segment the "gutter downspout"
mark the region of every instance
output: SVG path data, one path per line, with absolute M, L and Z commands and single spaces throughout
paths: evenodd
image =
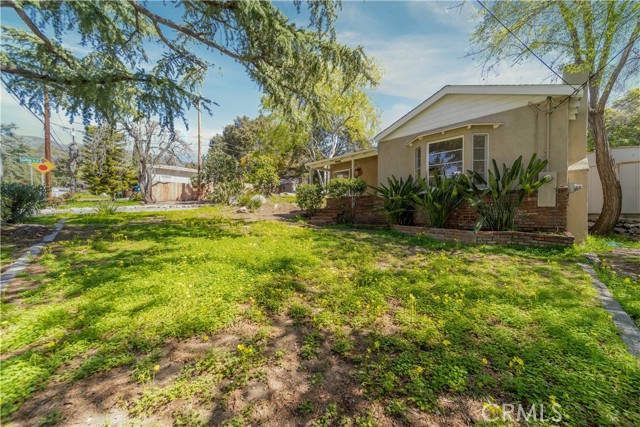
M 547 97 L 546 121 L 546 140 L 545 157 L 547 161 L 547 164 L 544 170 L 549 171 L 550 155 L 550 117 L 552 112 L 551 107 L 551 96 Z

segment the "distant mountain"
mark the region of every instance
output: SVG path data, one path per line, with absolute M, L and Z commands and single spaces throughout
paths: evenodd
M 20 135 L 16 135 L 22 138 L 31 151 L 31 155 L 33 155 L 36 157 L 44 157 L 44 138 L 38 136 Z M 61 150 L 56 144 L 52 142 L 52 154 L 54 158 L 66 157 L 66 153 Z
M 17 135 L 22 138 L 29 147 L 37 150 L 40 149 L 44 152 L 44 139 L 43 137 L 35 136 Z

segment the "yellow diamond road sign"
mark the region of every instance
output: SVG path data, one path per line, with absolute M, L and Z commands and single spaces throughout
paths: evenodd
M 31 163 L 31 166 L 37 171 L 42 174 L 45 174 L 52 171 L 54 168 L 55 170 L 55 165 L 48 160 L 46 159 L 39 159 L 41 160 L 37 163 Z

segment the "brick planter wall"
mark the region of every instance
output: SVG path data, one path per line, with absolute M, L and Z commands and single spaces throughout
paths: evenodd
M 516 245 L 540 247 L 567 246 L 573 245 L 574 241 L 574 236 L 569 233 L 554 234 L 546 233 L 538 233 L 518 231 L 480 231 L 476 233 L 470 230 L 452 229 L 443 229 L 414 226 L 407 226 L 393 225 L 392 228 L 397 231 L 410 235 L 416 235 L 428 237 L 437 240 L 454 243 L 506 245 Z
M 516 218 L 516 227 L 518 231 L 537 231 L 560 232 L 566 231 L 568 194 L 567 189 L 558 189 L 556 207 L 537 207 L 537 192 L 525 198 Z M 355 213 L 355 222 L 361 224 L 387 224 L 382 208 L 383 204 L 380 200 L 370 195 L 364 195 L 356 198 Z M 472 230 L 479 217 L 476 211 L 464 200 L 452 213 L 445 226 L 448 229 Z M 350 198 L 327 199 L 327 209 L 334 210 L 340 210 L 342 206 L 350 206 Z M 426 220 L 417 212 L 414 218 L 415 225 L 426 225 Z M 339 218 L 335 218 L 336 223 Z
M 515 220 L 516 228 L 520 231 L 539 231 L 562 232 L 566 230 L 567 222 L 567 215 L 568 193 L 567 189 L 557 189 L 556 207 L 537 207 L 537 192 L 527 196 L 519 210 Z M 452 213 L 445 225 L 446 228 L 458 228 L 466 230 L 472 230 L 479 217 L 477 211 L 464 200 Z M 426 225 L 425 221 L 417 215 L 415 221 L 416 225 Z

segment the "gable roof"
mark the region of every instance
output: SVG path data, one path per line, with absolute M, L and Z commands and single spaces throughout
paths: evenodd
M 449 85 L 444 87 L 426 100 L 410 111 L 398 120 L 375 136 L 375 141 L 379 142 L 443 98 L 448 95 L 456 94 L 463 95 L 509 95 L 532 96 L 570 96 L 575 94 L 577 89 L 570 85 L 561 85 L 556 84 L 552 85 Z

